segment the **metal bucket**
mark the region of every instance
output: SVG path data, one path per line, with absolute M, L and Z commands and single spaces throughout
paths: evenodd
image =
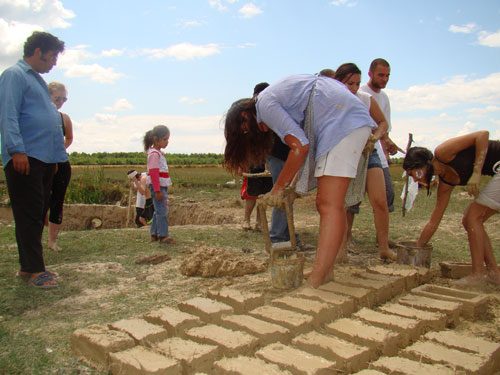
M 431 264 L 431 253 L 433 248 L 431 243 L 428 244 L 423 247 L 416 247 L 416 241 L 402 241 L 397 244 L 397 263 L 429 268 Z
M 271 279 L 273 287 L 280 289 L 294 289 L 299 287 L 302 283 L 303 279 L 304 255 L 296 252 L 297 251 L 275 251 L 272 252 L 271 263 Z

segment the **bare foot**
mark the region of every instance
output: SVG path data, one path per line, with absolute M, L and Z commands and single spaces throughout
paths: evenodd
M 52 250 L 56 252 L 58 252 L 62 250 L 62 248 L 58 246 L 55 242 L 49 242 L 48 245 L 48 247 Z
M 242 225 L 242 229 L 245 230 L 251 230 L 252 228 L 249 220 L 244 220 L 244 221 Z
M 487 272 L 487 281 L 495 285 L 500 285 L 500 273 L 499 271 L 491 270 Z
M 347 247 L 342 247 L 344 248 L 340 248 L 335 260 L 335 263 L 340 264 L 347 263 L 348 258 L 347 253 Z
M 379 254 L 379 258 L 384 261 L 396 261 L 397 259 L 397 255 L 393 252 L 389 250 L 385 250 L 387 251 L 380 251 Z
M 484 285 L 486 281 L 486 275 L 484 274 L 472 274 L 451 283 L 455 287 L 460 287 L 458 288 L 467 287 L 472 287 Z

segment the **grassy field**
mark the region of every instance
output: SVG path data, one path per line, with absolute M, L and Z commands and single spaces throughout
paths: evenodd
M 13 223 L 0 223 L 0 374 L 106 374 L 88 367 L 71 354 L 70 340 L 73 330 L 95 324 L 104 324 L 142 314 L 162 306 L 175 306 L 179 302 L 204 293 L 207 288 L 223 285 L 238 285 L 250 290 L 269 290 L 267 274 L 237 278 L 212 279 L 192 278 L 181 275 L 178 269 L 181 262 L 194 250 L 205 244 L 241 254 L 243 248 L 252 250 L 250 256 L 266 258 L 262 233 L 241 230 L 239 224 L 212 226 L 171 226 L 171 234 L 177 241 L 177 245 L 161 246 L 149 243 L 149 232 L 142 229 L 100 230 L 62 233 L 59 242 L 64 251 L 58 253 L 46 250 L 47 268 L 60 273 L 60 288 L 52 291 L 36 290 L 13 277 L 19 266 Z M 219 167 L 185 168 L 176 167 L 171 169 L 174 185 L 168 193 L 176 197 L 176 202 L 194 201 L 214 207 L 219 206 L 241 218 L 243 209 L 239 197 L 240 184 L 226 184 L 234 178 Z M 463 188 L 456 188 L 445 217 L 433 240 L 433 268 L 442 260 L 470 261 L 466 234 L 461 225 L 461 217 L 470 200 L 462 197 Z M 416 238 L 434 206 L 435 194 L 428 198 L 421 192 L 413 209 L 403 219 L 401 215 L 401 166 L 393 166 L 392 171 L 397 195 L 395 212 L 391 214 L 390 238 L 396 241 Z M 296 229 L 304 241 L 316 246 L 318 217 L 314 205 L 314 192 L 311 196 L 297 200 L 295 206 Z M 359 249 L 376 260 L 375 235 L 372 212 L 369 203 L 365 201 L 354 225 L 354 236 Z M 104 180 L 121 185 L 128 195 L 126 172 L 131 167 L 103 167 Z M 147 256 L 167 252 L 172 257 L 171 261 L 154 266 L 136 264 L 135 260 Z M 493 216 L 487 226 L 494 249 L 500 248 L 500 233 L 498 229 L 498 216 Z M 85 167 L 73 168 L 74 180 L 85 173 Z M 46 245 L 46 232 L 43 240 Z

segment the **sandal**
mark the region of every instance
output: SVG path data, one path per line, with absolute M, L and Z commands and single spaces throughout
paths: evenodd
M 160 239 L 159 242 L 163 244 L 163 243 L 168 244 L 176 244 L 176 242 L 173 238 L 169 237 L 164 237 Z
M 151 235 L 151 242 L 154 242 L 158 240 L 158 236 L 156 234 L 152 234 L 154 235 Z
M 55 282 L 54 278 L 51 275 L 48 271 L 44 271 L 46 272 L 40 274 L 33 279 L 28 280 L 28 284 L 40 289 L 51 289 L 56 288 L 58 287 L 57 283 L 53 284 L 50 284 L 51 281 Z

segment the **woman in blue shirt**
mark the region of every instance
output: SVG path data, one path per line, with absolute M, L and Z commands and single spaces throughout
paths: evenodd
M 336 256 L 342 241 L 346 223 L 346 219 L 343 204 L 350 179 L 355 177 L 360 156 L 366 144 L 371 142 L 372 121 L 365 105 L 350 93 L 343 84 L 330 78 L 304 74 L 287 77 L 270 86 L 259 95 L 256 101 L 252 99 L 241 99 L 233 104 L 226 115 L 225 124 L 226 147 L 224 157 L 224 165 L 231 173 L 237 173 L 238 169 L 247 169 L 250 164 L 260 165 L 270 153 L 273 143 L 273 132 L 291 148 L 284 167 L 272 190 L 262 198 L 270 205 L 277 206 L 282 202 L 284 189 L 294 178 L 306 159 L 310 157 L 314 164 L 314 169 L 311 173 L 311 177 L 316 177 L 318 188 L 316 202 L 317 209 L 320 215 L 320 230 L 316 260 L 308 282 L 316 288 L 333 277 L 333 268 Z M 299 178 L 304 178 L 302 170 Z

